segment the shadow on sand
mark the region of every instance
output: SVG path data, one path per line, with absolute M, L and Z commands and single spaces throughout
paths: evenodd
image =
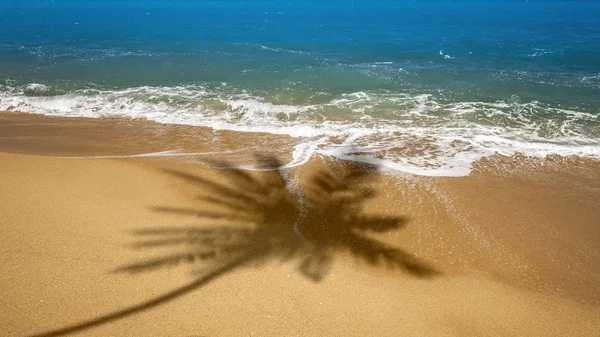
M 35 336 L 59 336 L 81 331 L 124 318 L 180 297 L 233 270 L 274 260 L 297 263 L 299 273 L 316 282 L 320 281 L 326 274 L 335 254 L 339 252 L 348 253 L 357 259 L 372 265 L 398 269 L 418 278 L 431 278 L 440 272 L 404 251 L 368 237 L 368 232 L 385 232 L 400 229 L 409 221 L 405 218 L 368 215 L 363 210 L 364 204 L 377 193 L 368 185 L 378 174 L 376 167 L 350 162 L 337 162 L 324 169 L 315 172 L 301 184 L 287 174 L 278 160 L 269 156 L 257 156 L 257 164 L 267 171 L 256 174 L 237 168 L 227 168 L 227 163 L 209 163 L 217 167 L 229 183 L 221 183 L 181 171 L 167 170 L 167 173 L 199 187 L 204 193 L 198 197 L 209 210 L 189 208 L 155 207 L 155 211 L 200 217 L 204 222 L 202 226 L 140 229 L 133 234 L 139 239 L 134 245 L 136 249 L 160 248 L 172 253 L 120 267 L 117 271 L 135 274 L 182 264 L 197 264 L 195 279 L 186 285 L 140 304 L 61 329 L 47 332 Z

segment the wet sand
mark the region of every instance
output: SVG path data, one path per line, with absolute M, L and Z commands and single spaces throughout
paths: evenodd
M 60 118 L 4 113 L 0 115 L 0 211 L 2 257 L 0 335 L 15 336 L 78 334 L 84 336 L 329 336 L 423 335 L 428 336 L 592 336 L 600 329 L 600 163 L 589 159 L 552 157 L 545 159 L 497 156 L 479 161 L 468 177 L 422 177 L 377 171 L 373 166 L 315 157 L 306 164 L 284 171 L 250 172 L 238 169 L 220 169 L 226 162 L 237 165 L 260 161 L 265 168 L 289 160 L 293 141 L 284 136 L 216 131 L 204 128 L 162 125 L 140 120 Z M 169 157 L 119 157 L 172 150 L 196 155 Z M 275 158 L 253 156 L 268 149 Z

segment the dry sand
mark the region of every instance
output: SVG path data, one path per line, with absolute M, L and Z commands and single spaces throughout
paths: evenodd
M 600 336 L 600 165 L 596 161 L 573 158 L 494 157 L 479 162 L 470 177 L 442 178 L 391 175 L 366 166 L 318 158 L 285 174 L 297 188 L 290 192 L 276 170 L 262 173 L 210 168 L 205 160 L 252 161 L 247 144 L 269 144 L 284 161 L 290 143 L 285 137 L 227 132 L 180 126 L 163 126 L 145 121 L 68 119 L 0 113 L 0 225 L 1 231 L 0 336 L 27 336 L 61 331 L 88 336 Z M 232 151 L 227 154 L 160 158 L 63 158 L 67 156 L 122 155 L 162 151 L 177 148 L 190 152 Z

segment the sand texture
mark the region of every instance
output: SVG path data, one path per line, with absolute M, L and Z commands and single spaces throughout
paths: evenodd
M 493 157 L 479 162 L 470 176 L 457 178 L 427 177 L 392 174 L 368 165 L 320 158 L 287 170 L 249 171 L 228 166 L 253 163 L 268 170 L 288 160 L 286 137 L 211 131 L 207 129 L 157 125 L 142 121 L 68 119 L 0 113 L 0 248 L 2 252 L 0 282 L 0 335 L 5 336 L 517 336 L 598 336 L 600 330 L 600 165 L 594 161 L 576 158 Z M 176 149 L 191 152 L 234 152 L 182 157 L 118 157 L 127 155 Z M 241 148 L 245 144 L 279 144 L 268 153 Z M 113 158 L 82 158 L 86 156 L 109 156 Z

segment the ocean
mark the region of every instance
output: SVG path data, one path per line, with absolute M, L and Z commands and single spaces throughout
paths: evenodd
M 0 2 L 0 109 L 60 116 L 85 117 L 118 116 L 147 119 L 163 123 L 196 125 L 219 129 L 289 135 L 297 141 L 300 152 L 376 163 L 399 171 L 425 175 L 459 176 L 468 174 L 474 161 L 498 153 L 544 157 L 553 154 L 600 158 L 600 1 L 508 0 L 489 1 L 475 0 L 244 1 L 224 0 L 204 1 L 196 0 L 4 0 Z

